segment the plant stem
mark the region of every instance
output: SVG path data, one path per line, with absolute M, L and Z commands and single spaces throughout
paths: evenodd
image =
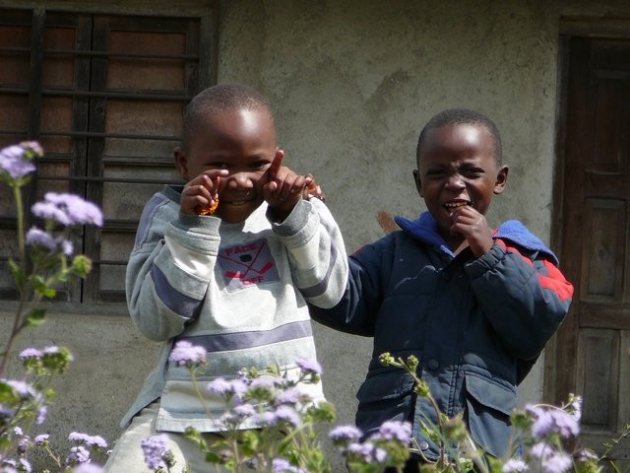
M 26 298 L 25 288 L 16 281 L 18 291 L 20 295 L 19 303 L 16 312 L 12 329 L 4 351 L 1 355 L 0 364 L 0 378 L 4 375 L 13 345 L 22 325 L 22 316 Z M 20 272 L 23 278 L 26 273 L 26 264 L 25 243 L 24 224 L 23 205 L 22 198 L 19 186 L 14 184 L 11 187 L 13 191 L 17 217 L 17 235 L 19 259 Z

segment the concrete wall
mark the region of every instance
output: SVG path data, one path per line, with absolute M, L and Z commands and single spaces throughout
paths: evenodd
M 505 160 L 511 169 L 507 191 L 494 202 L 488 219 L 494 223 L 509 217 L 517 217 L 548 242 L 550 236 L 558 83 L 559 19 L 564 15 L 630 17 L 628 0 L 588 1 L 457 1 L 453 0 L 411 1 L 395 0 L 281 1 L 227 0 L 220 3 L 218 81 L 235 81 L 253 85 L 270 97 L 275 108 L 281 143 L 287 153 L 286 162 L 300 172 L 312 171 L 328 195 L 329 204 L 344 233 L 349 252 L 383 234 L 375 219 L 377 209 L 413 217 L 424 209 L 411 180 L 416 139 L 421 127 L 434 114 L 447 107 L 462 106 L 485 112 L 496 121 L 503 135 Z M 118 315 L 76 315 L 52 314 L 45 327 L 25 338 L 24 344 L 64 343 L 74 351 L 76 362 L 59 387 L 63 393 L 52 412 L 49 427 L 64 436 L 71 429 L 98 432 L 112 439 L 118 434 L 117 425 L 152 363 L 157 347 L 137 336 L 126 318 Z M 371 340 L 337 333 L 316 325 L 316 336 L 327 396 L 337 405 L 340 423 L 352 422 L 355 408 L 354 394 L 363 378 L 371 350 Z M 538 364 L 521 388 L 522 401 L 540 400 L 542 389 L 542 364 Z

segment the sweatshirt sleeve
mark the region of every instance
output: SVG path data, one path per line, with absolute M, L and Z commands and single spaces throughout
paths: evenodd
M 294 282 L 306 301 L 320 307 L 331 307 L 338 303 L 343 294 L 348 274 L 347 256 L 343 239 L 337 224 L 325 204 L 316 198 L 309 201 L 303 200 L 298 202 L 288 217 L 283 222 L 272 222 L 272 230 L 280 239 L 287 249 Z
M 493 328 L 501 338 L 503 344 L 512 355 L 519 359 L 526 360 L 535 359 L 563 320 L 568 311 L 573 293 L 573 287 L 547 255 L 541 252 L 531 252 L 509 245 L 498 238 L 491 249 L 485 254 L 466 265 L 466 270 L 470 277 L 473 290 L 477 299 Z
M 133 321 L 143 335 L 150 339 L 158 341 L 166 340 L 180 334 L 188 323 L 196 319 L 206 294 L 218 251 L 219 243 L 218 229 L 220 222 L 219 218 L 190 216 L 179 214 L 178 209 L 164 201 L 160 202 L 154 199 L 146 206 L 141 219 L 134 247 L 127 266 L 126 287 L 128 308 Z

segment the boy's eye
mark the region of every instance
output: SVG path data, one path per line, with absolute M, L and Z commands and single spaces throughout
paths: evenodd
M 261 169 L 265 167 L 270 164 L 270 162 L 266 160 L 258 160 L 251 163 L 250 164 L 250 168 L 253 169 Z
M 227 163 L 223 162 L 211 162 L 213 163 L 208 163 L 207 167 L 214 169 L 229 169 L 229 165 Z
M 426 176 L 430 178 L 437 178 L 442 177 L 446 174 L 446 170 L 442 169 L 430 169 L 426 171 Z
M 474 178 L 481 177 L 484 173 L 483 169 L 477 168 L 469 168 L 467 169 L 463 169 L 461 172 L 463 176 Z

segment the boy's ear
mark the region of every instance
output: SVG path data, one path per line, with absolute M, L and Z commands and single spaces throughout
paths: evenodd
M 414 169 L 413 172 L 414 181 L 417 191 L 422 198 L 424 197 L 422 187 L 422 185 L 418 169 Z
M 176 165 L 181 177 L 185 180 L 188 180 L 188 159 L 185 151 L 179 146 L 174 149 L 174 157 Z
M 493 190 L 494 194 L 500 194 L 504 191 L 507 181 L 509 168 L 506 164 L 499 169 Z

